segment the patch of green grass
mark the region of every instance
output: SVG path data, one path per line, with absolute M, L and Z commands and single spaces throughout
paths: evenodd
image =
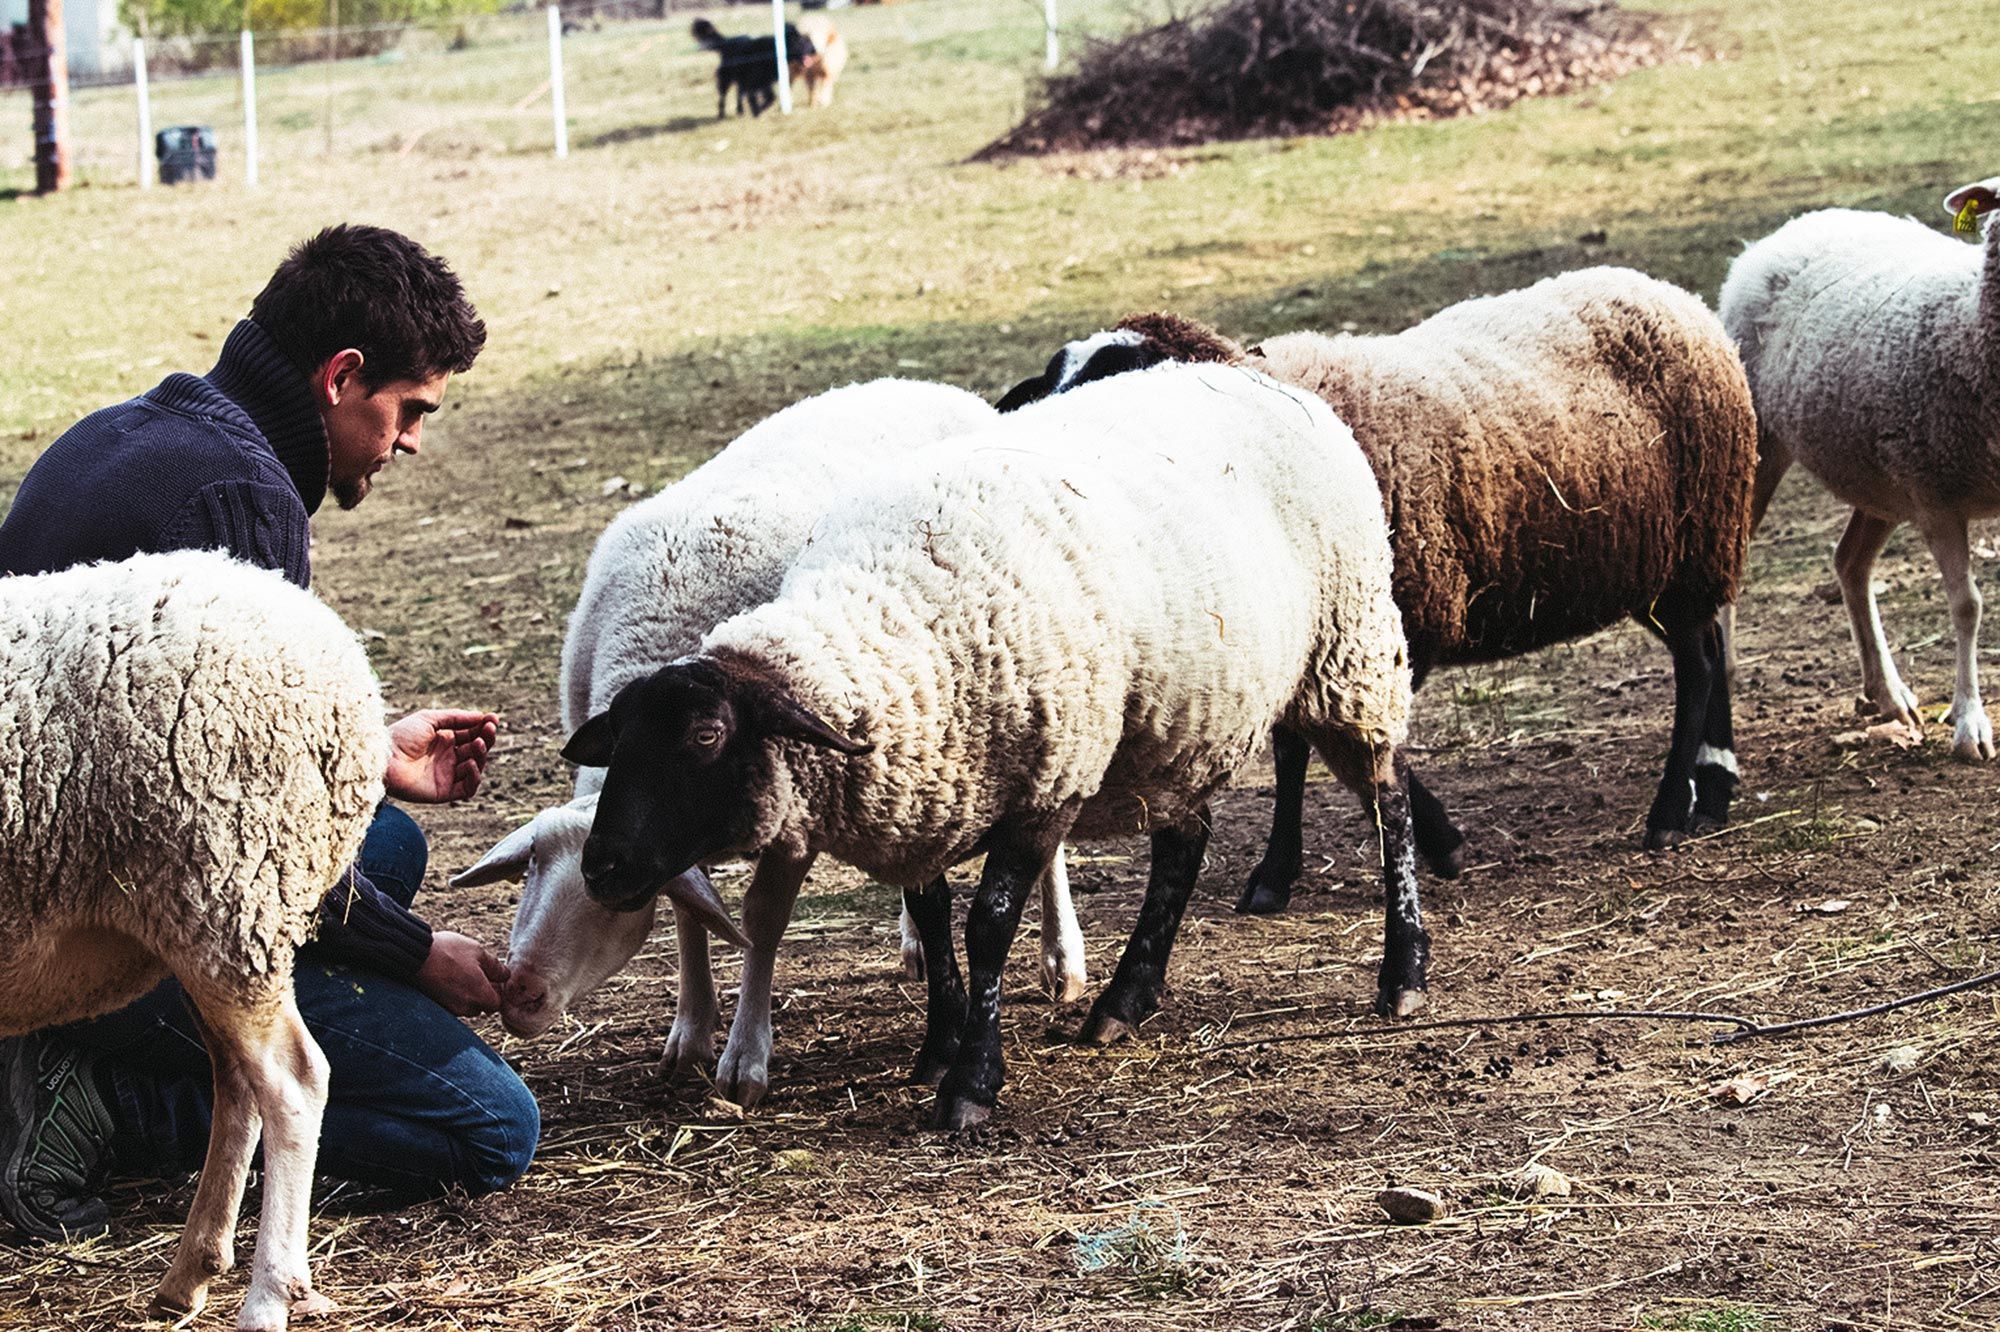
M 1640 1317 L 1639 1326 L 1648 1329 L 1659 1329 L 1663 1332 L 1776 1332 L 1777 1326 L 1763 1313 L 1751 1307 L 1725 1304 L 1709 1308 L 1669 1314 L 1647 1314 Z

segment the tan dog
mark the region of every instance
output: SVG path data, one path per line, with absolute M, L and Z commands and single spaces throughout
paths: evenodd
M 789 63 L 794 82 L 803 75 L 806 85 L 809 105 L 816 107 L 831 106 L 834 86 L 848 58 L 848 47 L 830 17 L 822 13 L 811 13 L 802 17 L 797 24 L 798 31 L 812 44 L 812 53 Z

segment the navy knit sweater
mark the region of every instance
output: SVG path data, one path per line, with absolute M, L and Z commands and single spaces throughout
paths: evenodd
M 29 470 L 0 529 L 0 574 L 39 574 L 86 562 L 181 549 L 218 549 L 281 574 L 300 587 L 310 586 L 309 517 L 325 496 L 329 445 L 308 383 L 261 327 L 245 319 L 232 331 L 213 370 L 205 377 L 175 373 L 145 395 L 93 413 L 60 436 Z M 404 980 L 414 974 L 431 951 L 432 930 L 357 874 L 344 876 L 322 905 L 316 948 Z

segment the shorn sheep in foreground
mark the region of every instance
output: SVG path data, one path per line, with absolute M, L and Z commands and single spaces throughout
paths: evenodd
M 200 1309 L 212 1277 L 231 1268 L 238 1207 L 262 1126 L 265 1162 L 262 1215 L 240 1329 L 283 1329 L 289 1313 L 330 1307 L 311 1289 L 306 1228 L 328 1068 L 293 1003 L 292 953 L 310 932 L 320 902 L 357 852 L 382 790 L 388 750 L 379 691 L 360 644 L 328 608 L 276 575 L 208 553 L 172 553 L 0 581 L 5 663 L 0 680 L 0 1035 L 107 1013 L 139 997 L 171 972 L 199 1010 L 215 1072 L 210 1145 L 180 1246 L 152 1306 L 170 1317 Z
M 854 478 L 997 420 L 995 410 L 973 393 L 940 384 L 884 378 L 834 389 L 786 408 L 750 429 L 689 476 L 625 510 L 597 541 L 565 640 L 560 691 L 565 729 L 575 730 L 631 682 L 697 649 L 708 629 L 770 598 L 844 486 Z M 510 976 L 503 990 L 502 1019 L 515 1035 L 536 1036 L 636 954 L 654 924 L 653 902 L 629 912 L 611 912 L 587 894 L 579 862 L 605 773 L 589 766 L 577 773 L 574 800 L 544 811 L 497 843 L 478 863 L 454 878 L 456 887 L 526 877 L 509 945 Z M 709 954 L 708 929 L 735 930 L 700 868 L 691 868 L 663 888 L 674 905 L 679 955 L 678 1001 L 664 1056 L 677 1069 L 712 1059 L 719 1007 Z M 715 1079 L 722 1096 L 753 1105 L 768 1089 L 773 952 L 754 947 L 745 959 L 738 1009 Z M 1084 984 L 1083 947 L 1059 854 L 1042 884 L 1042 982 L 1058 1000 L 1080 998 Z M 906 965 L 921 979 L 927 967 L 910 912 L 905 910 Z M 941 885 L 910 895 L 918 912 L 949 908 L 947 890 Z M 753 900 L 771 892 L 771 880 L 760 872 L 748 888 Z M 749 904 L 747 913 L 762 920 L 767 910 Z
M 776 935 L 815 856 L 828 853 L 885 882 L 913 888 L 984 852 L 983 875 L 964 930 L 970 982 L 962 1024 L 945 1021 L 940 967 L 955 969 L 946 916 L 923 922 L 934 1012 L 917 1074 L 943 1077 L 934 1122 L 954 1129 L 986 1118 L 1001 1086 L 1000 973 L 1028 891 L 1065 840 L 1151 832 L 1152 867 L 1144 904 L 1117 970 L 1086 1022 L 1085 1040 L 1117 1040 L 1158 1006 L 1165 966 L 1209 838 L 1208 801 L 1279 722 L 1306 738 L 1364 799 L 1380 831 L 1388 908 L 1378 1007 L 1403 1014 L 1421 1003 L 1426 947 L 1396 753 L 1405 736 L 1410 683 L 1380 499 L 1350 434 L 1320 400 L 1239 368 L 1167 366 L 1032 407 L 974 435 L 940 445 L 844 495 L 769 601 L 715 627 L 696 654 L 629 686 L 570 738 L 565 757 L 608 770 L 582 865 L 591 893 L 616 910 L 644 906 L 662 881 L 715 857 L 758 854 L 758 874 L 783 877 L 744 922 L 753 940 Z
M 1977 661 L 1981 600 L 1970 566 L 1968 521 L 2000 513 L 2000 227 L 1987 215 L 1980 245 L 1964 245 L 1908 217 L 1832 208 L 1800 216 L 1751 246 L 1733 261 L 1718 299 L 1723 322 L 1739 344 L 1753 390 L 1760 434 L 1752 520 L 1760 520 L 1785 472 L 1798 461 L 1853 511 L 1836 549 L 1835 568 L 1859 654 L 1865 704 L 1921 733 L 1918 702 L 1892 661 L 1871 583 L 1875 559 L 1899 523 L 1914 522 L 1940 568 L 1956 639 L 1956 681 L 1949 713 L 1955 755 L 1976 761 L 1995 757 L 1992 727 L 1980 696 Z M 1959 187 L 1943 204 L 1968 227 L 2000 205 L 2000 177 Z
M 1646 846 L 1664 847 L 1725 822 L 1737 779 L 1724 644 L 1716 614 L 1734 598 L 1746 547 L 1755 429 L 1744 372 L 1721 325 L 1696 296 L 1628 269 L 1598 268 L 1564 274 L 1511 293 L 1463 302 L 1393 337 L 1287 333 L 1246 352 L 1211 330 L 1175 316 L 1143 315 L 1059 351 L 1041 375 L 1017 385 L 1000 403 L 1004 411 L 1076 385 L 1169 360 L 1240 362 L 1321 396 L 1351 428 L 1373 466 L 1388 513 L 1396 560 L 1395 587 L 1417 685 L 1437 666 L 1500 660 L 1595 631 L 1629 617 L 1666 641 L 1675 665 L 1676 697 L 1671 746 L 1646 825 Z M 1282 727 L 1273 737 L 1279 792 L 1271 844 L 1247 884 L 1239 910 L 1282 910 L 1300 872 L 1306 744 Z M 1463 837 L 1414 773 L 1409 781 L 1418 850 L 1436 871 L 1449 877 L 1460 871 Z

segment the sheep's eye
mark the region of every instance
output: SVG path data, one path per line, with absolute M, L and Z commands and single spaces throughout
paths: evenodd
M 723 731 L 720 725 L 714 723 L 695 727 L 690 733 L 689 742 L 699 748 L 714 748 L 721 742 Z

